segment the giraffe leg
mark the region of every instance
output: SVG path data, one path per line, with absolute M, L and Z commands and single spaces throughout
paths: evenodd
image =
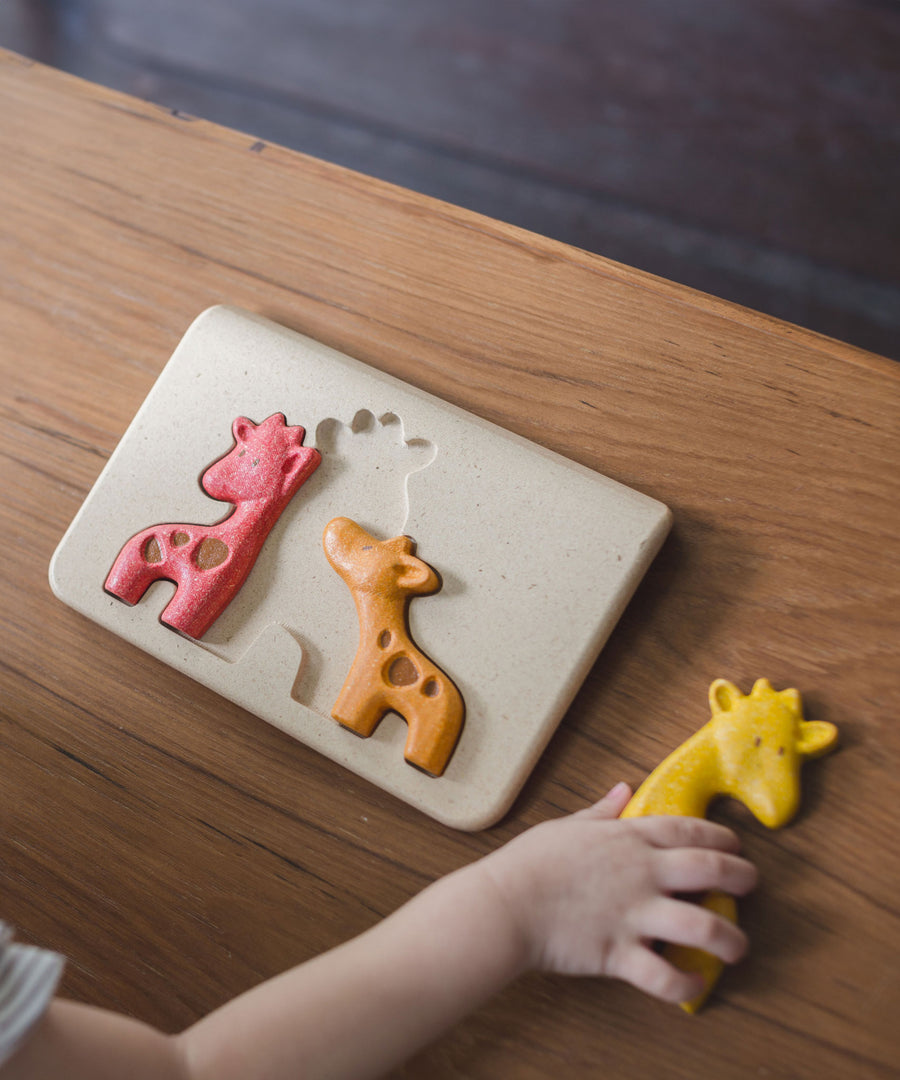
M 663 954 L 673 965 L 683 971 L 691 973 L 699 973 L 703 976 L 705 985 L 703 991 L 690 1001 L 682 1003 L 681 1007 L 688 1013 L 696 1013 L 706 1001 L 722 972 L 725 964 L 717 957 L 700 949 L 674 944 L 669 944 Z M 712 891 L 705 895 L 700 905 L 717 913 L 737 924 L 737 907 L 735 899 L 727 893 Z
M 160 622 L 193 639 L 201 639 L 229 603 L 231 596 L 218 594 L 212 589 L 200 590 L 184 582 L 177 584 L 175 593 L 160 615 Z
M 129 605 L 137 604 L 150 585 L 162 576 L 162 559 L 157 541 L 153 534 L 143 533 L 134 537 L 123 546 L 112 567 L 104 584 L 104 589 Z
M 388 706 L 379 690 L 359 681 L 352 668 L 332 709 L 331 715 L 338 723 L 363 737 L 369 737 L 388 710 Z
M 407 761 L 434 776 L 439 776 L 444 772 L 458 740 L 463 725 L 464 707 L 463 700 L 456 687 L 445 675 L 428 678 L 423 687 L 415 690 L 419 700 L 415 702 L 415 709 L 409 701 L 403 714 L 408 724 L 408 733 L 403 756 Z

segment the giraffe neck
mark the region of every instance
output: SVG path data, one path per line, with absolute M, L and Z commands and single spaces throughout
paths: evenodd
M 401 648 L 409 652 L 418 652 L 417 648 L 412 642 L 408 632 L 406 619 L 409 597 L 405 595 L 398 599 L 396 607 L 391 613 L 392 618 L 386 618 L 383 593 L 354 589 L 353 593 L 359 619 L 360 635 L 360 652 L 373 651 L 386 651 L 394 652 Z
M 659 814 L 705 817 L 708 804 L 721 790 L 719 782 L 717 753 L 713 736 L 708 724 L 692 736 L 662 762 L 647 778 L 637 791 L 623 813 L 623 818 Z
M 287 500 L 264 499 L 236 503 L 234 509 L 225 519 L 212 527 L 217 535 L 226 541 L 231 539 L 243 542 L 252 537 L 261 545 L 280 515 Z

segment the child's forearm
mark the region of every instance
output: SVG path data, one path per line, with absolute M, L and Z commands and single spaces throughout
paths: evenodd
M 339 1078 L 378 1076 L 417 1051 L 516 977 L 525 965 L 525 949 L 498 894 L 477 863 L 439 881 L 365 934 L 264 984 L 221 1008 L 178 1037 L 191 1080 L 240 1080 L 263 1073 L 270 1080 L 299 1076 Z
M 177 1080 L 242 1080 L 263 1075 L 268 1080 L 375 1078 L 406 1059 L 511 981 L 525 966 L 525 950 L 491 881 L 476 863 L 440 880 L 366 933 L 241 995 L 176 1037 L 168 1037 L 137 1021 L 72 1002 L 56 1001 L 31 1039 L 1 1072 L 3 1080 L 32 1080 L 57 1075 L 73 1080 Z

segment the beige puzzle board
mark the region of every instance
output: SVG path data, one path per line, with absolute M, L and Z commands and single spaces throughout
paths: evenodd
M 669 529 L 670 513 L 662 504 L 284 327 L 237 309 L 216 306 L 191 325 L 98 479 L 52 558 L 49 581 L 58 597 L 83 614 L 440 821 L 468 831 L 483 828 L 502 817 L 532 769 Z M 322 452 L 322 462 L 281 514 L 241 591 L 200 642 L 181 636 L 158 621 L 175 584 L 158 581 L 133 608 L 104 592 L 104 581 L 122 545 L 137 532 L 162 522 L 218 522 L 231 508 L 202 491 L 199 476 L 233 446 L 232 423 L 241 415 L 259 423 L 277 411 L 306 430 L 305 444 Z M 405 722 L 389 713 L 369 738 L 359 738 L 329 717 L 360 641 L 353 596 L 322 553 L 322 529 L 337 516 L 351 517 L 380 540 L 404 533 L 416 539 L 416 554 L 441 574 L 441 591 L 412 599 L 408 619 L 413 640 L 455 681 L 466 703 L 465 724 L 455 752 L 443 776 L 431 777 L 404 762 Z

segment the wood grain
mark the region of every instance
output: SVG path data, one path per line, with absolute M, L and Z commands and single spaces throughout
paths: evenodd
M 524 231 L 0 54 L 0 452 L 3 462 L 0 604 L 0 909 L 23 933 L 68 955 L 64 992 L 174 1030 L 248 986 L 361 930 L 432 880 L 545 818 L 586 805 L 621 777 L 634 783 L 706 718 L 706 685 L 720 675 L 748 688 L 757 675 L 802 690 L 807 716 L 839 725 L 843 749 L 806 767 L 802 816 L 784 833 L 767 833 L 737 808 L 722 809 L 761 868 L 763 886 L 741 909 L 754 952 L 724 978 L 714 1003 L 695 1021 L 615 983 L 527 977 L 400 1071 L 406 1077 L 682 1076 L 889 1077 L 898 1058 L 898 847 L 892 814 L 898 802 L 898 374 L 891 362 Z M 180 336 L 197 312 L 221 300 L 258 311 L 669 503 L 677 525 L 509 817 L 489 833 L 472 836 L 446 830 L 60 606 L 45 576 L 52 551 Z
M 900 10 L 896 4 L 866 0 L 717 0 L 633 0 L 627 5 L 571 0 L 523 4 L 520 0 L 341 0 L 191 0 L 34 0 L 26 5 L 8 0 L 0 16 L 0 43 L 83 77 L 499 218 L 900 359 L 900 260 L 894 238 L 900 229 L 898 129 Z

